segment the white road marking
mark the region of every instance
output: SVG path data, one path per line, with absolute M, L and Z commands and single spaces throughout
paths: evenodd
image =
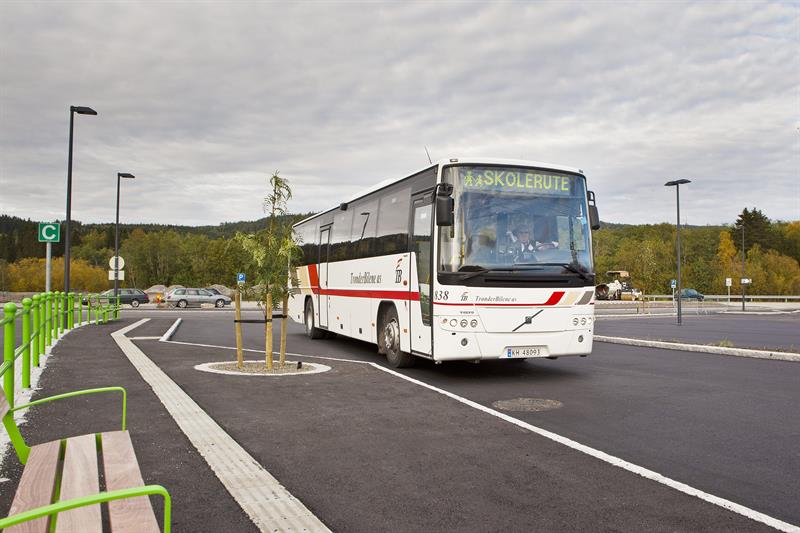
M 376 364 L 370 362 L 375 368 L 443 395 L 488 414 L 566 446 L 623 469 L 672 488 L 688 495 L 693 496 L 779 530 L 789 532 L 800 532 L 800 527 L 788 523 L 733 502 L 702 491 L 653 471 L 577 442 L 557 434 L 530 424 L 465 398 Z
M 166 332 L 160 337 L 159 341 L 169 341 L 182 321 L 182 318 L 178 318 Z
M 632 463 L 518 419 L 463 397 L 392 370 L 373 362 L 322 356 L 316 356 L 287 352 L 287 355 L 369 365 L 381 371 L 438 393 L 473 408 L 585 454 L 627 471 L 638 475 L 748 518 L 785 532 L 800 533 L 800 527 L 783 521 L 723 498 L 705 492 L 651 470 Z M 190 345 L 223 349 L 235 350 L 235 347 L 178 341 L 166 341 L 170 344 Z M 263 353 L 263 350 L 243 349 L 250 352 Z
M 184 433 L 200 453 L 229 492 L 258 528 L 262 531 L 304 531 L 325 532 L 329 529 L 285 488 L 227 433 L 185 392 L 132 342 L 125 334 L 149 320 L 145 318 L 114 332 L 111 336 L 126 356 L 148 384 Z
M 598 342 L 602 342 L 645 347 L 694 352 L 707 353 L 732 356 L 753 358 L 800 362 L 800 353 L 774 351 L 723 347 L 719 346 L 669 342 L 641 339 L 621 337 L 616 337 L 595 335 L 594 340 Z

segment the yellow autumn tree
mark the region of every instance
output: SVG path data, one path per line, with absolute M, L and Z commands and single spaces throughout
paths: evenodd
M 45 258 L 25 258 L 8 265 L 7 273 L 10 290 L 16 292 L 36 292 L 45 290 L 46 262 Z M 70 278 L 72 291 L 77 292 L 99 292 L 107 289 L 109 285 L 105 269 L 93 266 L 84 260 L 72 260 L 71 265 Z M 51 290 L 64 290 L 64 261 L 62 257 L 52 259 L 51 282 Z
M 725 282 L 725 278 L 738 278 L 742 267 L 737 268 L 737 250 L 728 231 L 721 231 L 719 235 L 719 242 L 716 255 L 716 262 L 717 274 L 714 278 L 714 283 L 713 292 L 716 294 L 724 294 L 727 290 Z

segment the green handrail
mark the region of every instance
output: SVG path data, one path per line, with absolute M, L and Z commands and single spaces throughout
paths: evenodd
M 77 327 L 91 322 L 92 298 L 97 302 L 95 323 L 99 324 L 101 315 L 104 323 L 119 317 L 120 304 L 119 297 L 90 294 L 86 295 L 89 310 L 85 323 L 83 319 L 83 307 L 81 295 L 76 295 L 81 299 L 79 323 L 75 325 L 75 303 L 76 293 L 67 294 L 57 291 L 36 294 L 32 297 L 23 299 L 21 307 L 12 302 L 5 303 L 0 324 L 4 332 L 2 365 L 3 389 L 9 405 L 14 407 L 15 387 L 15 374 L 14 369 L 16 359 L 21 358 L 21 386 L 25 389 L 31 388 L 31 368 L 40 366 L 40 356 L 48 353 L 48 349 L 59 337 Z M 19 330 L 21 337 L 18 345 L 16 335 Z
M 3 322 L 4 332 L 3 366 L 6 370 L 3 371 L 3 388 L 9 406 L 13 407 L 14 397 L 14 345 L 16 340 L 15 333 L 15 322 L 17 307 L 13 302 L 7 302 L 3 308 L 4 318 Z M 9 366 L 11 371 L 9 372 Z

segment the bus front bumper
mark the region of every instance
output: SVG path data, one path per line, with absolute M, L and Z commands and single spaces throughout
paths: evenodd
M 541 358 L 577 355 L 588 355 L 592 352 L 593 336 L 593 329 L 579 329 L 555 332 L 515 333 L 480 333 L 439 331 L 435 338 L 434 359 L 439 361 L 454 360 L 484 360 L 526 358 Z

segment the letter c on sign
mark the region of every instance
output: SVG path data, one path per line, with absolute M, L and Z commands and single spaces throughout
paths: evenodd
M 42 234 L 45 239 L 50 240 L 54 239 L 55 237 L 55 226 L 53 225 L 45 225 L 42 230 Z

